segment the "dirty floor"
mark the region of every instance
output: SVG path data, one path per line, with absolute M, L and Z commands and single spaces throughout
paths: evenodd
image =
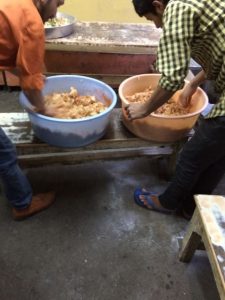
M 24 170 L 29 178 L 34 190 L 38 192 L 53 189 L 57 191 L 57 198 L 55 204 L 47 210 L 22 222 L 16 222 L 12 220 L 10 207 L 5 198 L 1 188 L 0 197 L 0 234 L 1 238 L 0 257 L 0 300 L 186 300 L 215 300 L 219 298 L 209 262 L 206 253 L 198 250 L 189 265 L 178 261 L 179 246 L 178 239 L 184 235 L 188 222 L 182 218 L 155 213 L 139 207 L 133 201 L 133 191 L 136 186 L 152 186 L 157 193 L 163 191 L 168 183 L 161 175 L 158 166 L 159 158 L 140 158 L 105 161 L 97 161 L 68 166 L 57 165 L 49 167 L 43 166 L 34 169 Z M 0 95 L 0 102 L 1 112 L 21 111 L 17 101 L 18 92 L 10 92 L 1 90 Z M 224 194 L 225 177 L 214 192 Z

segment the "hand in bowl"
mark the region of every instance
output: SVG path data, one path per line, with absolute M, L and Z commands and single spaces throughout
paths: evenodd
M 186 107 L 190 106 L 192 97 L 193 95 L 196 91 L 197 87 L 194 86 L 190 83 L 186 85 L 182 91 L 179 97 L 179 101 L 183 107 Z
M 128 104 L 128 105 L 124 107 L 127 118 L 131 121 L 135 119 L 137 119 L 145 117 L 149 115 L 149 106 L 148 102 L 143 102 L 145 103 L 134 103 Z
M 41 108 L 34 108 L 34 111 L 37 113 L 47 116 L 51 117 L 55 117 L 57 114 L 57 109 L 53 107 L 47 107 L 45 106 Z

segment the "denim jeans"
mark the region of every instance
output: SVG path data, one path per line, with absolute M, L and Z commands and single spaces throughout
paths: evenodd
M 2 180 L 4 189 L 6 196 L 13 207 L 18 209 L 22 209 L 27 207 L 31 201 L 32 195 L 32 190 L 30 185 L 26 177 L 23 173 L 19 167 L 17 163 L 17 155 L 16 150 L 12 143 L 0 127 L 0 176 Z
M 176 209 L 183 208 L 187 213 L 192 213 L 195 207 L 193 195 L 198 194 L 211 194 L 221 179 L 225 172 L 225 117 L 218 117 L 210 119 L 202 119 L 193 136 L 185 145 L 179 156 L 174 176 L 166 191 L 159 196 L 160 203 L 166 208 L 171 209 Z

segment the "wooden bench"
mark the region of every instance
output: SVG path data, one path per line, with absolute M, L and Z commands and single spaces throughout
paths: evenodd
M 89 160 L 126 158 L 147 155 L 166 156 L 169 158 L 168 165 L 169 172 L 173 172 L 174 164 L 178 152 L 187 138 L 179 142 L 173 143 L 159 143 L 142 140 L 129 132 L 123 125 L 121 119 L 121 110 L 117 108 L 113 110 L 113 111 L 107 132 L 102 139 L 88 146 L 79 148 L 62 148 L 50 146 L 42 142 L 35 137 L 30 124 L 27 113 L 0 113 L 0 125 L 15 145 L 17 149 L 19 162 L 22 167 L 32 167 L 55 163 L 70 164 Z
M 209 259 L 219 293 L 221 299 L 225 300 L 225 197 L 221 196 L 211 195 L 197 195 L 195 198 L 196 204 L 196 208 L 194 214 L 192 218 L 186 234 L 183 240 L 181 249 L 179 257 L 181 262 L 189 262 L 194 254 L 196 249 L 202 249 L 202 243 L 203 243 Z

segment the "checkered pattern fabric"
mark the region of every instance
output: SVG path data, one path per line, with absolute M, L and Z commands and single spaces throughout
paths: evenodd
M 225 116 L 225 0 L 170 0 L 164 12 L 163 21 L 163 34 L 160 40 L 157 59 L 157 69 L 162 75 L 159 85 L 166 90 L 175 91 L 183 87 L 184 82 L 189 66 L 189 62 L 191 57 L 202 66 L 207 75 L 207 79 L 214 81 L 215 86 L 215 90 L 219 95 L 219 101 L 213 108 L 207 117 Z

